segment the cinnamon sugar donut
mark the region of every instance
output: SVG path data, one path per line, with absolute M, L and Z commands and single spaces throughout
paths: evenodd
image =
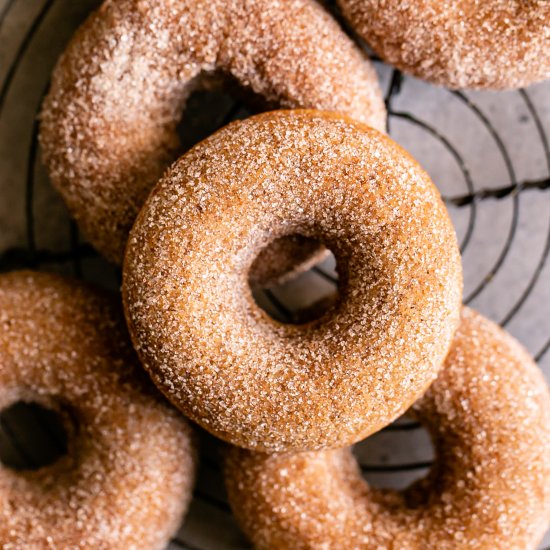
M 527 352 L 511 337 L 494 324 L 473 311 L 466 309 L 444 368 L 425 396 L 414 405 L 414 412 L 431 433 L 437 457 L 429 475 L 401 492 L 371 488 L 363 480 L 356 461 L 349 450 L 341 450 L 271 456 L 237 449 L 230 450 L 226 466 L 226 481 L 230 503 L 239 523 L 258 549 L 335 549 L 343 548 L 417 550 L 534 550 L 544 534 L 550 514 L 550 395 L 542 375 Z
M 362 38 L 386 61 L 411 74 L 437 84 L 453 88 L 473 88 L 506 89 L 527 86 L 550 77 L 550 3 L 546 0 L 463 0 L 444 1 L 438 0 L 337 0 L 344 15 Z
M 45 274 L 21 272 L 0 276 L 0 410 L 20 401 L 36 402 L 59 413 L 64 423 L 68 438 L 68 453 L 53 463 L 36 470 L 16 470 L 0 465 L 0 547 L 5 550 L 57 548 L 127 550 L 162 549 L 177 529 L 190 499 L 195 463 L 192 435 L 188 423 L 152 389 L 131 348 L 121 313 L 109 297 L 80 283 Z
M 157 185 L 139 215 L 130 236 L 123 270 L 123 297 L 131 335 L 143 363 L 161 390 L 187 415 L 216 436 L 239 446 L 268 451 L 315 449 L 348 445 L 381 428 L 399 415 L 432 383 L 446 354 L 459 319 L 462 282 L 462 272 L 454 230 L 436 188 L 418 164 L 392 140 L 365 125 L 328 113 L 296 110 L 271 112 L 230 124 L 186 153 Z M 252 261 L 275 239 L 296 234 L 324 243 L 337 257 L 341 298 L 324 317 L 301 326 L 277 323 L 255 304 L 247 280 Z
M 111 261 L 121 262 L 129 231 L 150 190 L 168 166 L 180 154 L 177 126 L 190 93 L 198 88 L 212 86 L 213 79 L 233 82 L 266 106 L 317 108 L 345 113 L 380 130 L 385 128 L 385 110 L 374 70 L 366 58 L 317 2 L 309 0 L 107 0 L 78 31 L 54 70 L 51 88 L 43 107 L 40 139 L 44 160 L 54 185 L 62 194 L 72 214 L 91 243 Z M 320 250 L 318 246 L 290 241 L 277 248 L 278 254 L 267 254 L 252 276 L 262 285 L 279 277 L 295 262 L 305 261 Z

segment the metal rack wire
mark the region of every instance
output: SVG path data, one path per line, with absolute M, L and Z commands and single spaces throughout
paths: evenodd
M 450 209 L 466 220 L 460 235 L 461 250 L 466 259 L 476 237 L 484 206 L 493 203 L 506 204 L 508 223 L 492 261 L 467 289 L 464 302 L 479 305 L 509 264 L 509 257 L 518 241 L 525 196 L 536 193 L 550 205 L 550 151 L 549 140 L 539 108 L 528 90 L 521 90 L 495 98 L 495 102 L 519 102 L 526 121 L 533 129 L 531 138 L 539 150 L 540 177 L 520 179 L 514 156 L 506 137 L 487 111 L 476 99 L 475 94 L 440 90 L 439 95 L 446 95 L 445 102 L 467 109 L 484 133 L 484 139 L 491 142 L 504 168 L 507 180 L 498 185 L 488 186 L 477 180 L 463 149 L 453 138 L 452 132 L 404 106 L 412 79 L 393 69 L 385 68 L 389 133 L 393 134 L 396 127 L 410 126 L 434 140 L 446 151 L 463 181 L 464 192 L 445 195 L 444 199 Z M 43 92 L 35 102 L 28 143 L 20 143 L 20 147 L 25 149 L 25 170 L 20 175 L 17 184 L 24 195 L 24 238 L 0 250 L 0 271 L 27 268 L 66 271 L 77 277 L 90 278 L 90 262 L 108 272 L 113 284 L 119 283 L 116 271 L 104 264 L 93 249 L 82 241 L 74 224 L 69 222 L 67 229 L 69 246 L 65 248 L 50 248 L 39 245 L 37 222 L 40 218 L 36 202 L 37 175 L 40 169 L 37 135 L 38 130 L 37 113 L 48 84 L 44 81 L 34 81 Z M 13 86 L 30 55 L 30 51 L 37 34 L 54 32 L 48 18 L 51 10 L 65 0 L 43 0 L 15 38 L 16 46 L 9 58 L 0 52 L 0 145 L 2 141 L 2 120 Z M 220 548 L 243 547 L 244 543 L 231 523 L 230 511 L 221 488 L 222 483 L 213 443 L 206 437 L 205 452 L 198 486 L 188 522 L 192 523 L 201 515 L 212 513 L 232 532 L 230 539 L 237 542 L 232 546 L 220 542 Z M 497 319 L 504 326 L 523 323 L 520 316 L 550 278 L 546 275 L 550 250 L 550 214 L 538 236 L 542 242 L 539 256 L 514 290 L 514 297 Z M 401 483 L 417 477 L 431 467 L 430 455 L 410 461 L 387 458 L 381 451 L 378 461 L 368 462 L 362 459 L 362 469 L 369 481 L 386 482 L 387 476 L 402 475 Z M 275 289 L 263 289 L 263 298 L 271 307 L 271 313 L 282 321 L 292 321 L 296 306 L 285 301 L 285 294 Z M 196 521 L 197 527 L 185 527 L 172 544 L 173 548 L 206 549 L 195 541 L 200 540 L 200 521 Z M 419 423 L 404 419 L 385 429 L 382 436 L 417 438 L 421 428 Z M 7 422 L 0 425 L 0 432 L 11 440 L 23 463 L 32 464 L 35 449 L 27 448 Z M 0 0 L 0 45 L 3 26 L 9 23 L 15 9 L 26 0 Z M 330 263 L 314 267 L 309 276 L 337 286 L 337 275 Z M 530 350 L 538 361 L 547 361 L 550 354 L 550 326 L 545 338 Z M 90 9 L 99 4 L 99 0 L 87 0 L 74 16 L 74 25 Z M 240 106 L 234 103 L 220 120 L 220 126 L 240 115 Z M 351 37 L 360 42 L 342 20 L 332 2 L 327 3 Z M 541 301 L 538 311 L 548 311 L 548 302 Z M 37 424 L 43 422 L 38 414 L 35 419 Z

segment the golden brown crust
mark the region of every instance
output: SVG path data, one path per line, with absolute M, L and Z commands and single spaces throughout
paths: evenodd
M 383 59 L 404 71 L 434 83 L 453 88 L 473 88 L 506 89 L 523 87 L 550 77 L 550 3 L 546 0 L 408 0 L 337 0 L 343 12 L 355 29 Z
M 0 465 L 0 547 L 6 550 L 24 548 L 36 549 L 69 548 L 92 550 L 161 550 L 177 529 L 190 499 L 195 467 L 194 444 L 189 424 L 158 395 L 143 372 L 131 347 L 119 306 L 114 306 L 112 297 L 79 283 L 42 273 L 20 272 L 0 276 L 0 410 L 19 400 L 35 401 L 60 412 L 72 421 L 68 426 L 69 452 L 55 463 L 35 471 L 16 471 Z
M 258 549 L 336 549 L 340 548 L 410 550 L 534 550 L 544 533 L 550 514 L 550 396 L 542 374 L 524 349 L 511 337 L 494 324 L 471 310 L 466 309 L 444 368 L 426 394 L 414 407 L 415 413 L 431 433 L 436 450 L 436 464 L 426 478 L 402 492 L 374 489 L 366 484 L 349 450 L 328 451 L 270 456 L 234 448 L 229 453 L 226 465 L 226 483 L 231 506 L 243 529 Z
M 271 112 L 230 124 L 185 154 L 157 185 L 142 210 L 131 233 L 124 267 L 123 296 L 132 338 L 144 365 L 162 391 L 186 414 L 215 435 L 239 446 L 272 451 L 337 447 L 352 443 L 385 425 L 404 411 L 432 383 L 446 354 L 459 319 L 462 284 L 462 270 L 454 231 L 436 188 L 418 164 L 393 141 L 365 125 L 328 113 L 295 110 Z M 299 234 L 324 242 L 337 257 L 341 286 L 339 303 L 323 319 L 304 325 L 283 325 L 269 318 L 254 302 L 247 281 L 249 268 L 259 251 L 275 239 L 287 234 Z
M 179 141 L 176 129 L 188 95 L 204 76 L 215 72 L 225 74 L 270 105 L 288 108 L 301 107 L 340 111 L 381 130 L 385 128 L 385 110 L 374 69 L 365 57 L 324 10 L 313 0 L 108 0 L 78 31 L 54 71 L 51 89 L 44 103 L 40 138 L 44 160 L 54 185 L 60 191 L 87 238 L 111 261 L 121 262 L 128 233 L 151 188 L 178 154 Z M 276 260 L 265 278 L 266 265 L 263 261 L 262 282 L 282 275 Z M 298 259 L 299 250 L 287 243 L 289 257 Z

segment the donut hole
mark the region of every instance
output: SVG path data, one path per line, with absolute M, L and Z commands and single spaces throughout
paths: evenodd
M 353 451 L 361 470 L 363 477 L 371 487 L 378 489 L 404 490 L 427 476 L 430 471 L 435 455 L 435 451 L 432 439 L 428 431 L 417 420 L 405 415 L 389 426 L 355 445 Z
M 292 235 L 293 242 L 300 245 L 297 249 L 304 254 L 302 258 L 296 258 L 295 264 L 289 265 L 285 275 L 277 282 L 268 285 L 262 284 L 249 276 L 249 285 L 256 305 L 274 320 L 284 324 L 302 325 L 319 320 L 335 307 L 339 299 L 339 281 L 335 256 L 330 250 L 322 251 L 320 260 L 314 251 L 320 251 L 320 244 L 317 240 L 297 235 Z M 261 262 L 266 260 L 265 251 L 275 250 L 280 239 L 276 239 L 257 256 L 251 267 L 250 272 L 261 276 L 262 270 Z M 293 270 L 294 265 L 301 265 L 304 258 L 313 257 L 312 266 L 308 269 L 297 273 Z
M 5 466 L 17 471 L 30 471 L 39 469 L 53 464 L 68 453 L 68 434 L 62 415 L 58 412 L 35 402 L 18 401 L 0 412 L 0 462 Z
M 180 142 L 179 154 L 183 154 L 196 144 L 233 120 L 246 118 L 252 114 L 260 112 L 270 107 L 262 97 L 239 85 L 235 79 L 228 75 L 219 72 L 215 73 L 202 74 L 189 85 L 190 92 L 187 97 L 181 117 L 176 129 Z

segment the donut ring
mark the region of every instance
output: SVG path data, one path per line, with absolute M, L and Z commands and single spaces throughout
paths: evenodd
M 460 314 L 462 274 L 455 234 L 440 196 L 427 174 L 393 141 L 367 126 L 326 112 L 297 111 L 274 111 L 230 124 L 192 149 L 177 162 L 155 188 L 138 217 L 129 240 L 123 273 L 123 300 L 134 345 L 156 384 L 183 412 L 213 434 L 236 445 L 267 451 L 318 449 L 348 445 L 377 430 L 402 413 L 433 381 L 449 348 Z M 297 234 L 318 240 L 332 250 L 338 262 L 341 299 L 325 317 L 301 326 L 277 323 L 255 304 L 248 283 L 248 271 L 256 256 L 276 238 Z
M 451 2 L 436 0 L 413 0 L 406 2 L 398 0 L 337 0 L 344 15 L 360 36 L 386 61 L 404 71 L 433 83 L 453 88 L 510 89 L 522 87 L 550 78 L 550 3 L 546 0 L 455 0 Z
M 363 480 L 358 466 L 349 449 L 273 456 L 236 449 L 229 451 L 226 464 L 226 482 L 230 504 L 241 526 L 257 549 L 347 548 L 417 550 L 505 549 L 516 550 L 535 549 L 544 535 L 550 515 L 550 398 L 543 376 L 525 350 L 511 337 L 494 324 L 472 310 L 464 309 L 462 321 L 444 368 L 425 396 L 414 405 L 414 412 L 431 433 L 438 458 L 429 475 L 401 492 L 371 488 Z
M 109 297 L 82 284 L 51 275 L 27 272 L 0 275 L 0 410 L 18 401 L 33 401 L 58 412 L 63 419 L 68 437 L 68 452 L 54 463 L 34 471 L 17 471 L 0 465 L 0 547 L 6 550 L 24 548 L 64 548 L 124 550 L 162 549 L 178 527 L 190 500 L 195 468 L 194 444 L 189 424 L 153 391 L 131 348 L 121 313 Z
M 180 155 L 177 128 L 186 100 L 194 89 L 211 86 L 214 75 L 226 75 L 267 106 L 316 108 L 341 112 L 381 130 L 385 129 L 385 109 L 374 70 L 363 54 L 315 0 L 119 0 L 105 2 L 78 31 L 54 70 L 51 89 L 43 106 L 40 140 L 44 160 L 53 184 L 61 193 L 78 224 L 92 244 L 111 261 L 121 263 L 129 231 L 148 194 L 170 163 Z M 292 262 L 306 262 L 320 247 L 289 241 L 279 248 L 284 256 L 267 254 L 252 277 L 262 285 L 280 277 Z

